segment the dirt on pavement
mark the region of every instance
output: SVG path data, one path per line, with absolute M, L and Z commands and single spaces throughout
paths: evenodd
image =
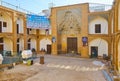
M 103 74 L 102 75 L 102 70 L 107 68 L 102 66 L 97 66 L 92 63 L 92 62 L 97 59 L 90 59 L 76 58 L 70 57 L 56 56 L 52 56 L 46 55 L 44 60 L 45 60 L 45 64 L 40 64 L 40 60 L 39 56 L 38 58 L 34 60 L 34 64 L 30 66 L 23 64 L 16 65 L 14 68 L 7 70 L 9 69 L 5 69 L 5 70 L 0 72 L 0 81 L 106 81 L 106 80 Z

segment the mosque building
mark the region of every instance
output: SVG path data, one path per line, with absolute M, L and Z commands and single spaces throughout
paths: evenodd
M 1 5 L 0 8 L 0 53 L 6 53 L 8 50 L 11 54 L 15 54 L 23 50 L 28 49 L 32 49 L 34 48 L 39 55 L 43 49 L 47 54 L 57 55 L 62 54 L 77 54 L 81 56 L 82 57 L 90 58 L 94 58 L 103 57 L 103 55 L 109 56 L 110 57 L 115 70 L 120 71 L 120 22 L 119 24 L 120 18 L 120 0 L 114 0 L 114 2 L 113 6 L 108 5 L 87 3 L 77 4 L 64 6 L 56 7 L 52 7 L 49 19 L 50 21 L 50 28 L 46 29 L 45 28 L 41 29 L 37 28 L 31 28 L 27 27 L 27 14 Z M 44 11 L 45 13 L 48 11 Z
M 51 33 L 49 30 L 49 35 L 46 35 L 46 30 L 48 29 L 44 29 L 38 30 L 40 29 L 31 28 L 27 27 L 27 14 L 24 13 L 10 8 L 4 6 L 0 6 L 0 52 L 4 54 L 10 52 L 8 53 L 15 54 L 21 52 L 22 50 L 29 49 L 33 49 L 33 48 L 38 52 L 36 53 L 40 53 L 41 49 L 47 50 L 47 46 L 51 45 L 51 38 L 50 33 Z
M 59 54 L 64 53 L 62 54 L 71 53 L 77 53 L 81 55 L 81 57 L 96 57 L 103 56 L 103 54 L 105 54 L 109 56 L 111 52 L 111 28 L 109 24 L 110 24 L 110 11 L 105 9 L 106 6 L 98 5 L 99 6 L 98 9 L 91 7 L 91 5 L 95 5 L 93 4 L 83 3 L 85 4 L 79 4 L 64 6 L 60 7 L 56 7 L 52 8 L 50 19 L 51 19 L 52 35 L 52 39 L 53 37 L 56 41 L 52 43 L 52 54 Z

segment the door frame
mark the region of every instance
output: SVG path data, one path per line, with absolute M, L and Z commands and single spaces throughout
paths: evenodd
M 90 47 L 91 51 L 91 58 L 97 58 L 98 56 L 98 46 L 92 46 Z
M 71 39 L 73 44 L 72 46 L 73 48 L 71 48 L 75 51 L 74 53 L 77 53 L 78 52 L 78 45 L 77 45 L 78 44 L 78 38 L 77 37 L 67 37 L 67 53 L 72 53 L 72 50 L 70 52 L 69 49 L 68 49 L 69 47 L 68 47 L 69 44 L 68 44 L 68 40 Z M 75 49 L 73 49 L 75 45 Z M 74 41 L 74 39 L 76 40 Z M 74 41 L 74 42 L 73 41 Z M 75 43 L 74 43 L 75 42 Z
M 52 49 L 51 44 L 47 44 L 47 52 L 46 50 L 47 54 L 51 54 L 51 47 Z
M 3 44 L 0 44 L 0 52 L 3 56 L 4 46 Z

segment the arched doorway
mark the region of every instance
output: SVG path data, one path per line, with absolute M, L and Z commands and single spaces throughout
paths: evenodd
M 27 42 L 27 49 L 31 50 L 32 48 L 36 49 L 36 39 L 32 38 L 29 38 Z
M 1 37 L 0 40 L 0 53 L 4 55 L 11 55 L 13 52 L 13 41 L 10 39 L 5 37 Z
M 17 34 L 25 32 L 22 30 L 24 29 L 23 26 L 24 28 L 23 23 L 23 19 L 22 18 L 18 18 L 17 21 L 16 26 L 17 24 L 16 28 L 17 26 Z
M 30 51 L 31 47 L 31 39 L 28 39 L 27 44 L 27 49 L 29 49 Z
M 12 33 L 12 29 L 13 31 L 12 26 L 12 19 L 9 14 L 6 13 L 1 11 L 2 13 L 0 17 L 0 32 L 7 32 Z
M 24 39 L 20 38 L 18 38 L 17 41 L 17 53 L 18 53 L 24 49 Z
M 103 39 L 100 38 L 92 40 L 89 44 L 89 55 L 92 57 L 104 56 L 102 55 L 105 54 L 108 56 L 108 42 Z
M 31 49 L 35 48 L 34 49 L 36 50 L 37 49 L 36 40 L 35 38 L 31 38 Z
M 42 39 L 40 42 L 40 50 L 44 49 L 42 50 L 44 50 L 49 54 L 51 54 L 51 44 L 52 44 L 51 40 L 47 39 Z

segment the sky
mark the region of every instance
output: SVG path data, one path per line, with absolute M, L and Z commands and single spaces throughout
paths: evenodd
M 83 3 L 94 3 L 107 4 L 112 5 L 112 4 L 114 0 L 1 0 L 9 3 L 10 3 L 17 6 L 21 6 L 20 7 L 35 13 L 37 14 L 41 12 L 41 11 L 45 9 L 49 9 L 50 3 L 53 3 L 55 7 L 56 6 L 63 6 L 67 5 L 65 6 L 69 5 Z

